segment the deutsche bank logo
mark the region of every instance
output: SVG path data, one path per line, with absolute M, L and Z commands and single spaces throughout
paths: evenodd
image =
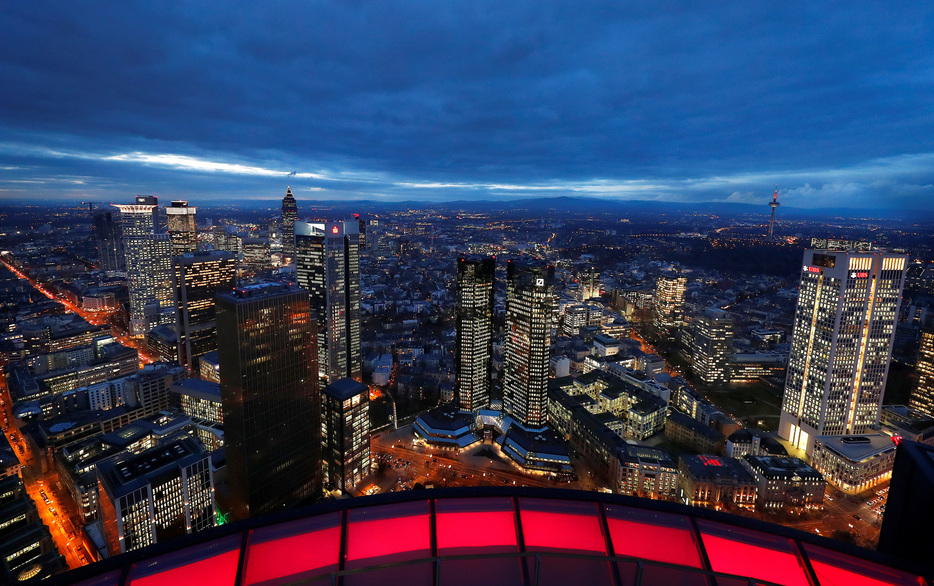
M 536 286 L 544 286 L 544 279 L 542 278 L 537 278 L 536 281 Z

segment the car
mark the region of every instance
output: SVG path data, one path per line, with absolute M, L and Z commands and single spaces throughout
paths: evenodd
M 861 517 L 859 515 L 855 514 L 853 514 L 853 518 L 857 520 L 861 520 Z

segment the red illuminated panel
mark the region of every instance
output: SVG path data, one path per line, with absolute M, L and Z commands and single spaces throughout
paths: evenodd
M 520 504 L 522 528 L 526 550 L 570 550 L 606 553 L 606 547 L 595 505 L 591 503 L 579 503 L 585 506 L 574 506 L 566 500 L 555 504 L 535 499 L 521 499 Z
M 701 558 L 695 542 L 689 520 L 685 517 L 664 513 L 656 513 L 634 509 L 630 512 L 620 507 L 607 507 L 607 521 L 614 552 L 618 556 L 631 556 L 637 558 L 698 568 L 702 568 Z
M 888 586 L 892 585 L 919 586 L 925 583 L 922 578 L 899 570 L 883 566 L 857 558 L 815 546 L 805 544 L 804 547 L 816 575 L 821 584 L 845 584 L 849 586 Z
M 227 539 L 204 548 L 197 547 L 164 556 L 132 568 L 129 583 L 133 586 L 175 586 L 234 585 L 239 558 L 239 537 L 233 540 Z M 232 550 L 229 546 L 236 546 Z M 217 547 L 226 545 L 229 547 Z M 218 553 L 213 552 L 223 550 Z
M 809 586 L 808 580 L 796 554 L 791 540 L 755 531 L 745 530 L 710 522 L 698 520 L 698 524 L 711 567 L 715 571 L 781 583 L 787 586 Z
M 438 551 L 440 555 L 466 553 L 470 550 L 480 550 L 497 553 L 518 550 L 515 520 L 515 515 L 510 499 L 493 499 L 475 498 L 473 499 L 441 499 L 436 502 L 436 535 Z
M 337 568 L 339 559 L 340 531 L 340 513 L 335 513 L 318 518 L 256 530 L 250 534 L 246 562 L 244 585 L 250 585 L 285 578 L 293 579 L 332 571 Z
M 430 520 L 428 512 L 428 501 L 392 506 L 369 507 L 350 511 L 347 529 L 347 569 L 352 569 L 375 563 L 384 563 L 392 561 L 401 561 L 430 556 Z M 393 558 L 376 561 L 372 558 L 385 558 L 390 556 Z

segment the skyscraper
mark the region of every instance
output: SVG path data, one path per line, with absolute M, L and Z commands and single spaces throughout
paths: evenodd
M 173 257 L 188 252 L 193 252 L 197 250 L 197 233 L 196 208 L 188 205 L 188 201 L 177 200 L 171 202 L 170 206 L 166 208 L 167 226 L 172 242 L 172 251 Z
M 540 428 L 545 426 L 547 421 L 547 396 L 551 324 L 553 297 L 554 267 L 550 265 L 521 265 L 511 259 L 507 264 L 506 338 L 504 360 L 504 408 L 519 424 L 527 428 Z
M 457 266 L 457 304 L 456 309 L 455 384 L 456 402 L 460 409 L 471 411 L 488 408 L 490 403 L 490 385 L 492 354 L 492 337 L 493 295 L 495 271 L 495 257 L 472 259 L 460 257 Z
M 812 452 L 815 436 L 862 434 L 878 423 L 891 354 L 895 327 L 905 275 L 906 257 L 901 254 L 848 248 L 844 249 L 811 249 L 805 250 L 779 429 L 780 435 L 808 453 Z
M 707 384 L 726 384 L 730 381 L 729 363 L 732 353 L 733 331 L 733 321 L 726 312 L 718 309 L 708 309 L 693 322 L 692 363 L 693 370 L 700 380 Z
M 100 266 L 102 270 L 124 270 L 125 266 L 124 261 L 123 234 L 117 214 L 111 210 L 99 209 L 94 212 L 94 233 L 99 252 Z
M 130 334 L 135 337 L 143 336 L 155 326 L 174 322 L 174 298 L 171 283 L 171 242 L 169 234 L 156 234 L 157 223 L 156 212 L 159 203 L 155 196 L 137 196 L 135 204 L 116 206 L 121 212 L 130 305 Z
M 289 186 L 287 192 L 282 201 L 282 249 L 285 256 L 291 259 L 295 259 L 295 254 L 294 227 L 298 217 L 297 204 Z
M 263 514 L 319 496 L 321 489 L 321 436 L 319 390 L 316 357 L 315 321 L 309 310 L 307 291 L 274 283 L 240 288 L 230 293 L 218 293 L 216 305 L 220 378 L 232 515 L 236 520 Z
M 916 376 L 915 385 L 910 398 L 910 406 L 934 418 L 934 328 L 929 326 L 922 329 L 920 347 L 916 365 Z
M 322 454 L 325 486 L 330 490 L 350 491 L 370 473 L 370 461 L 369 389 L 367 385 L 349 378 L 333 381 L 322 392 Z
M 587 265 L 579 268 L 578 275 L 579 287 L 577 291 L 577 300 L 584 302 L 594 297 L 600 297 L 600 273 L 591 265 Z
M 673 329 L 683 325 L 683 309 L 685 290 L 687 278 L 672 275 L 657 277 L 654 299 L 654 326 L 660 335 L 666 335 Z
M 203 251 L 201 252 L 189 252 L 173 258 L 173 285 L 176 307 L 176 330 L 178 334 L 179 353 L 179 363 L 191 369 L 197 369 L 195 358 L 217 349 L 217 340 L 215 314 L 215 297 L 217 293 L 230 291 L 235 287 L 236 254 L 219 251 Z
M 318 317 L 319 368 L 322 376 L 331 382 L 343 378 L 362 379 L 362 364 L 360 350 L 360 280 L 358 226 L 356 221 L 317 223 L 296 222 L 294 235 L 297 282 L 300 286 L 308 290 L 312 312 Z

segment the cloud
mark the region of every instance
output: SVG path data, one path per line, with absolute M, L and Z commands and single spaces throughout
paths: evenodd
M 452 1 L 440 7 L 416 3 L 269 2 L 260 5 L 123 3 L 94 8 L 66 4 L 52 11 L 20 2 L 5 8 L 0 27 L 0 80 L 9 91 L 0 92 L 0 137 L 25 148 L 0 148 L 1 182 L 59 174 L 84 177 L 88 192 L 150 191 L 152 187 L 224 198 L 233 191 L 280 193 L 282 180 L 314 183 L 325 197 L 335 193 L 402 198 L 447 198 L 475 192 L 495 197 L 576 194 L 623 198 L 729 202 L 735 193 L 765 196 L 779 182 L 790 205 L 813 203 L 802 190 L 808 185 L 829 202 L 929 206 L 934 119 L 929 102 L 934 71 L 933 14 L 922 0 L 867 7 L 857 2 L 827 10 L 819 4 L 726 2 L 714 5 L 664 0 L 653 4 L 573 5 L 518 1 L 503 3 Z

